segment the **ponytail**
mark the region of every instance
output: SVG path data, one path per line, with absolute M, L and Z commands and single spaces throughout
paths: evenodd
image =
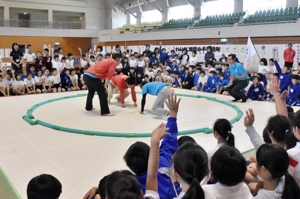
M 234 136 L 231 131 L 232 131 L 231 125 L 229 121 L 226 119 L 218 119 L 214 124 L 213 128 L 214 132 L 218 133 L 222 138 L 226 140 L 227 145 L 231 147 L 235 147 L 235 143 Z
M 285 179 L 284 188 L 281 199 L 287 199 L 296 198 L 300 198 L 300 190 L 297 184 L 292 176 L 287 172 L 285 174 Z
M 200 183 L 197 178 L 193 178 L 192 183 L 191 183 L 189 188 L 185 194 L 182 198 L 183 199 L 205 199 L 205 195 L 203 190 L 201 186 L 200 187 Z

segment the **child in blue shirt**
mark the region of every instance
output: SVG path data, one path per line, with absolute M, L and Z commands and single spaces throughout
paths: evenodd
M 193 85 L 195 86 L 199 83 L 198 82 L 200 75 L 200 68 L 196 68 L 196 71 L 194 75 Z
M 70 74 L 70 70 L 65 67 L 64 68 L 61 73 L 60 75 L 61 79 L 62 87 L 62 91 L 71 91 L 71 80 L 69 74 Z
M 180 78 L 184 83 L 186 74 L 185 68 L 186 67 L 182 66 L 180 68 L 180 75 L 179 76 Z
M 161 43 L 159 48 L 160 58 L 160 62 L 164 62 L 163 63 L 168 60 L 169 56 L 168 55 L 168 51 L 167 53 L 165 48 L 162 48 Z
M 299 102 L 300 92 L 300 83 L 299 85 L 300 76 L 298 75 L 293 75 L 292 78 L 292 85 L 291 83 L 290 88 L 288 96 L 286 99 L 286 102 L 288 106 L 291 106 L 298 105 L 297 102 Z
M 156 56 L 156 53 L 154 52 L 152 52 L 150 59 L 149 57 L 150 63 L 151 64 L 153 62 L 155 62 L 155 64 L 158 64 L 158 60 Z
M 171 65 L 170 66 L 170 71 L 175 72 L 175 71 L 179 71 L 179 67 L 177 61 L 175 60 L 173 60 Z
M 230 81 L 230 76 L 229 65 L 227 64 L 223 64 L 222 66 L 222 70 L 224 77 L 224 78 L 226 81 L 228 85 Z
M 263 97 L 265 93 L 265 91 L 264 86 L 260 83 L 259 82 L 259 77 L 255 76 L 254 75 L 251 79 L 251 80 L 253 83 L 250 87 L 247 93 L 247 96 L 252 100 L 263 101 Z
M 180 73 L 177 71 L 175 72 L 174 73 L 174 77 L 173 88 L 182 88 L 182 85 L 180 77 L 179 78 Z
M 217 94 L 221 94 L 224 89 L 224 88 L 227 84 L 227 80 L 225 78 L 223 73 L 220 73 L 219 76 L 219 80 L 217 81 L 216 88 L 216 92 Z
M 276 59 L 275 61 L 275 65 L 278 72 L 280 84 L 280 93 L 284 92 L 282 91 L 288 90 L 288 86 L 291 84 L 291 80 L 292 74 L 290 72 L 290 68 L 287 66 L 285 66 L 281 69 Z
M 204 92 L 215 93 L 216 91 L 217 81 L 218 83 L 219 78 L 216 74 L 216 72 L 212 70 L 213 71 L 210 71 L 209 75 L 206 88 L 205 87 Z

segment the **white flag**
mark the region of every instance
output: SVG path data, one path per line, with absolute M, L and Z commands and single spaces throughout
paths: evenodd
M 250 58 L 255 55 L 257 54 L 256 50 L 252 42 L 250 37 L 248 37 L 248 40 L 246 49 L 245 53 L 246 53 L 245 63 L 244 67 L 247 69 L 249 68 L 250 62 Z

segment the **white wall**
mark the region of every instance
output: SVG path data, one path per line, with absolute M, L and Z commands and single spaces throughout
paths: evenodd
M 248 35 L 251 37 L 263 37 L 286 36 L 300 36 L 300 23 L 275 24 L 264 25 L 242 26 L 230 27 L 208 28 L 183 30 L 164 31 L 143 33 L 125 34 L 121 34 L 116 32 L 112 33 L 107 33 L 105 36 L 100 34 L 104 31 L 100 31 L 99 38 L 102 42 L 111 41 L 126 41 L 149 40 L 161 40 L 184 39 L 211 38 L 222 38 L 243 37 L 247 37 Z M 220 36 L 216 33 L 221 30 L 221 34 Z
M 121 27 L 127 23 L 127 15 L 126 15 L 122 12 L 119 10 L 118 9 L 116 13 L 113 9 L 111 12 L 112 12 L 112 29 L 120 28 Z
M 39 0 L 9 0 L 11 1 L 0 0 L 0 5 L 6 7 L 11 7 L 27 9 L 37 8 L 43 10 L 63 11 L 70 12 L 76 12 L 85 13 L 86 23 L 86 29 L 103 29 L 107 28 L 107 14 L 112 11 L 107 9 L 107 5 L 105 0 L 90 0 L 84 1 L 62 0 L 53 0 L 49 1 Z

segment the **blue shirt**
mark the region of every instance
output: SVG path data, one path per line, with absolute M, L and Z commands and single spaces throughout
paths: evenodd
M 166 86 L 169 86 L 169 84 L 161 82 L 150 82 L 146 84 L 145 84 L 142 89 L 142 93 L 143 95 L 145 94 L 149 94 L 155 96 Z
M 234 76 L 240 76 L 244 74 L 247 75 L 243 78 L 236 78 L 239 80 L 248 80 L 249 78 L 247 71 L 245 69 L 240 63 L 234 62 L 234 67 L 230 65 L 229 68 L 230 74 Z

